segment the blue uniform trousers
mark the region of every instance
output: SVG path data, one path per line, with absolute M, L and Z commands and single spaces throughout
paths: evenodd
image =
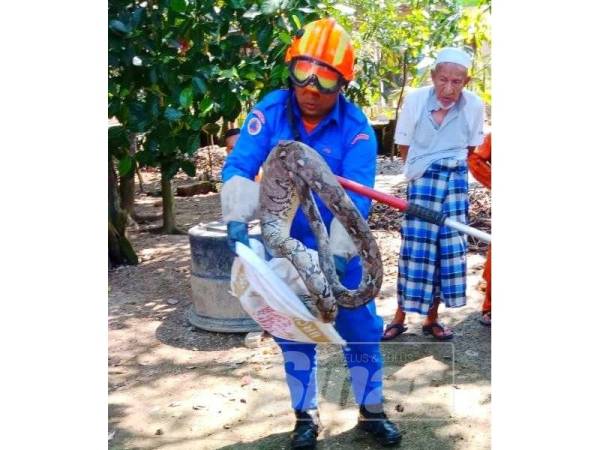
M 350 374 L 354 397 L 359 405 L 382 404 L 382 383 L 383 367 L 380 349 L 380 342 L 383 324 L 382 319 L 377 315 L 375 302 L 371 301 L 367 304 L 355 309 L 339 307 L 334 327 L 347 344 L 343 351 Z M 296 410 L 303 411 L 317 407 L 317 373 L 316 344 L 302 343 L 274 337 L 281 349 L 284 358 L 287 384 L 290 390 L 292 407 Z M 355 257 L 348 264 L 342 283 L 350 289 L 356 288 L 360 282 L 362 269 L 359 263 L 359 258 Z

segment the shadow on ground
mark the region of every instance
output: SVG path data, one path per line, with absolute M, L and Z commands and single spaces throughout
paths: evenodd
M 156 330 L 156 338 L 165 345 L 195 351 L 219 351 L 242 347 L 244 346 L 244 341 L 245 333 L 222 333 L 206 331 L 193 326 L 188 321 L 186 317 L 187 310 L 192 307 L 191 303 L 186 302 L 181 305 L 179 305 L 163 318 L 161 323 Z

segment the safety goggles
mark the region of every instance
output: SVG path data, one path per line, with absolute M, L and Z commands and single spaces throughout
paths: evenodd
M 290 65 L 290 78 L 293 84 L 299 87 L 305 87 L 311 84 L 315 85 L 320 92 L 325 93 L 334 93 L 338 92 L 340 88 L 346 84 L 341 74 L 330 67 L 311 58 L 304 58 L 300 57 L 293 60 Z

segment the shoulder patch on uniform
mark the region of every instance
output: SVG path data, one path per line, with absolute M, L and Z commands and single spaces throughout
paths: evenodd
M 264 114 L 258 109 L 254 108 L 251 112 L 251 114 L 254 114 L 260 121 L 263 125 L 266 124 L 266 120 Z
M 262 124 L 258 117 L 254 116 L 248 121 L 247 130 L 248 128 L 248 133 L 253 136 L 259 134 L 262 129 Z
M 369 135 L 365 133 L 358 133 L 354 138 L 351 143 L 351 145 L 353 145 L 357 142 L 361 140 L 369 140 Z

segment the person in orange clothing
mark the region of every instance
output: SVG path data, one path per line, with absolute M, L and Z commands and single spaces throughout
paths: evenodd
M 492 146 L 491 141 L 491 132 L 485 136 L 484 141 L 478 148 L 469 155 L 468 160 L 469 169 L 474 177 L 484 186 L 491 190 L 491 150 Z M 482 308 L 482 315 L 480 322 L 487 326 L 491 326 L 491 244 L 488 250 L 487 257 L 482 277 L 486 282 L 486 288 L 485 299 Z

